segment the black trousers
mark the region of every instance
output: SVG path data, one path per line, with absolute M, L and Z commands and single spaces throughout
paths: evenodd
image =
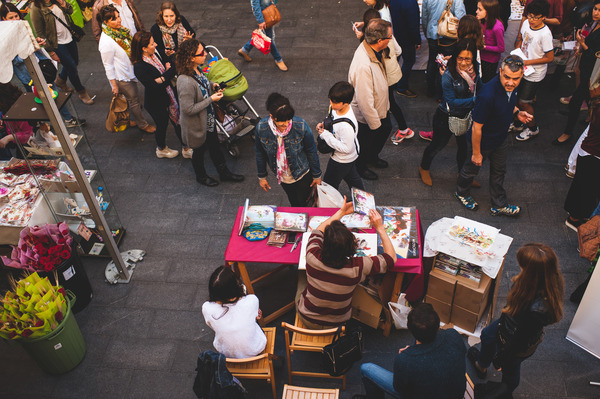
M 164 149 L 166 145 L 166 133 L 169 122 L 174 126 L 175 133 L 182 144 L 181 132 L 181 126 L 176 124 L 169 118 L 169 113 L 167 108 L 161 108 L 149 106 L 146 103 L 146 107 L 148 111 L 156 125 L 155 138 L 158 149 Z
M 458 171 L 460 172 L 466 160 L 468 149 L 466 134 L 461 136 L 456 136 L 449 130 L 448 119 L 448 114 L 444 113 L 438 107 L 433 118 L 433 135 L 432 140 L 425 150 L 422 157 L 421 164 L 421 168 L 425 170 L 429 170 L 434 157 L 447 145 L 451 137 L 456 137 L 457 146 L 458 146 L 456 158 Z
M 572 217 L 579 219 L 584 219 L 589 218 L 599 204 L 600 198 L 600 185 L 598 181 L 600 174 L 600 159 L 590 155 L 588 156 L 578 156 L 576 172 L 565 201 L 564 208 Z
M 361 178 L 358 172 L 355 161 L 348 163 L 341 163 L 330 158 L 328 162 L 323 181 L 337 189 L 343 179 L 347 184 L 350 190 L 353 186 L 364 191 L 364 186 Z
M 403 115 L 403 113 L 398 103 L 394 93 L 394 86 L 389 86 L 388 90 L 390 105 L 390 111 L 397 123 L 400 130 L 404 130 L 407 129 L 407 124 Z
M 408 89 L 410 76 L 413 67 L 416 61 L 416 49 L 414 44 L 410 44 L 408 45 L 402 45 L 402 52 L 401 56 L 403 60 L 403 63 L 401 68 L 402 72 L 402 77 L 396 85 L 396 89 L 399 91 L 404 91 Z
M 569 111 L 567 123 L 564 132 L 565 134 L 572 135 L 574 131 L 576 124 L 580 114 L 580 109 L 583 101 L 590 101 L 589 93 L 590 75 L 580 75 L 580 83 L 573 94 L 570 101 L 569 106 Z
M 191 160 L 197 179 L 206 177 L 207 175 L 204 165 L 204 153 L 207 148 L 210 157 L 214 165 L 217 169 L 226 163 L 224 155 L 221 151 L 216 131 L 209 131 L 207 134 L 206 140 L 202 146 L 193 149 L 193 154 Z
M 379 154 L 383 148 L 389 136 L 391 128 L 391 123 L 388 115 L 385 119 L 380 119 L 381 123 L 380 127 L 374 130 L 371 130 L 368 125 L 359 122 L 358 131 L 358 139 L 361 151 L 357 160 L 357 167 L 359 171 L 367 168 L 367 163 L 376 161 L 379 157 Z
M 488 150 L 482 150 L 483 161 L 490 159 L 490 177 L 489 181 L 491 201 L 493 207 L 498 208 L 502 208 L 508 204 L 506 193 L 503 184 L 506 171 L 506 166 L 508 143 L 506 139 L 499 147 Z M 462 196 L 469 196 L 471 185 L 474 179 L 478 174 L 481 167 L 474 164 L 471 159 L 472 153 L 472 149 L 469 144 L 469 150 L 468 157 L 461 170 L 457 183 L 457 193 Z
M 294 207 L 306 207 L 312 188 L 311 189 L 311 184 L 313 180 L 312 174 L 309 170 L 301 179 L 291 184 L 281 183 L 283 189 L 286 193 L 291 206 Z
M 482 81 L 484 83 L 486 83 L 494 77 L 498 72 L 498 62 L 494 63 L 490 63 L 485 61 L 481 61 Z

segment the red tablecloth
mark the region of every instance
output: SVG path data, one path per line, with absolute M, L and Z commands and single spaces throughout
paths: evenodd
M 267 245 L 267 239 L 259 241 L 249 241 L 242 236 L 238 236 L 239 226 L 243 211 L 243 206 L 240 206 L 233 226 L 230 238 L 225 254 L 225 262 L 232 262 L 276 263 L 281 264 L 298 264 L 300 255 L 300 244 L 293 252 L 289 252 L 294 244 L 287 244 L 281 248 L 270 246 Z M 395 265 L 391 270 L 397 272 L 422 274 L 422 234 L 419 213 L 417 209 L 417 225 L 419 241 L 419 258 L 407 259 L 398 259 Z M 336 212 L 338 208 L 306 208 L 278 207 L 277 210 L 283 212 L 307 213 L 309 217 L 316 216 L 330 216 Z M 365 232 L 374 232 L 373 228 Z

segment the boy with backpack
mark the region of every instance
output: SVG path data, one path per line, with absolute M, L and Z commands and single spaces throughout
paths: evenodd
M 552 62 L 554 58 L 552 33 L 544 21 L 549 12 L 549 3 L 545 0 L 534 0 L 526 6 L 526 14 L 527 18 L 523 23 L 515 44 L 515 48 L 520 48 L 526 57 L 524 65 L 534 70 L 530 75 L 526 72 L 518 89 L 518 108 L 534 116 L 534 109 L 532 104 L 536 96 L 537 88 L 546 75 L 548 63 Z M 540 132 L 536 122 L 533 118 L 525 127 L 517 120 L 512 130 L 516 132 L 522 130 L 515 138 L 519 141 L 526 141 L 536 136 Z
M 317 124 L 316 129 L 319 135 L 319 147 L 321 152 L 331 154 L 326 170 L 323 181 L 337 189 L 343 179 L 350 188 L 355 187 L 364 191 L 364 186 L 356 165 L 356 161 L 360 150 L 357 138 L 357 129 L 358 123 L 350 104 L 354 96 L 354 87 L 346 81 L 341 81 L 334 84 L 331 88 L 328 95 L 330 102 L 330 114 L 324 122 Z

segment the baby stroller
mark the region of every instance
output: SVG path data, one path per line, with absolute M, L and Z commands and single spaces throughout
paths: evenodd
M 205 76 L 211 81 L 220 84 L 224 94 L 222 99 L 214 104 L 217 132 L 220 142 L 224 144 L 229 154 L 233 157 L 238 157 L 240 153 L 237 141 L 242 137 L 253 131 L 261 117 L 244 96 L 248 88 L 248 84 L 245 78 L 230 61 L 226 60 L 215 46 L 207 45 L 206 49 L 209 56 L 209 69 Z

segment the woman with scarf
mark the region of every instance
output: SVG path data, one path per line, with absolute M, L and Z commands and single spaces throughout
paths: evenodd
M 185 17 L 180 14 L 174 2 L 170 1 L 166 1 L 162 3 L 156 19 L 156 23 L 151 28 L 151 33 L 156 45 L 156 49 L 163 60 L 173 62 L 173 56 L 179 46 L 183 41 L 194 37 L 195 32 L 188 22 Z
M 244 180 L 243 176 L 232 173 L 228 168 L 223 154 L 220 148 L 215 125 L 215 113 L 212 103 L 221 99 L 224 95 L 218 84 L 209 81 L 198 68 L 205 62 L 207 53 L 204 45 L 196 39 L 192 38 L 182 42 L 176 55 L 176 65 L 179 75 L 177 79 L 177 89 L 180 107 L 180 120 L 183 143 L 193 150 L 191 159 L 198 183 L 210 187 L 218 185 L 218 181 L 207 175 L 204 165 L 204 153 L 207 148 L 212 161 L 222 181 L 240 182 Z
M 127 100 L 129 104 L 130 113 L 134 115 L 135 121 L 130 121 L 130 126 L 138 126 L 138 128 L 147 133 L 154 133 L 157 129 L 148 123 L 142 113 L 137 83 L 132 64 L 130 60 L 131 48 L 131 37 L 127 28 L 122 27 L 119 12 L 113 4 L 102 7 L 98 15 L 99 22 L 102 27 L 102 32 L 98 46 L 107 76 L 111 86 L 113 95 L 123 94 Z
M 169 62 L 163 63 L 162 58 L 155 52 L 157 45 L 148 31 L 138 31 L 133 38 L 131 48 L 131 59 L 136 77 L 145 86 L 144 104 L 156 124 L 155 138 L 157 143 L 156 154 L 157 158 L 175 158 L 179 152 L 166 146 L 166 131 L 169 121 L 173 125 L 178 139 L 182 144 L 181 131 L 179 120 L 179 108 L 174 88 L 170 84 L 176 73 L 175 68 Z M 192 148 L 183 146 L 182 152 L 183 158 L 192 158 Z
M 267 180 L 267 164 L 277 177 L 277 181 L 285 191 L 292 207 L 306 207 L 311 191 L 311 187 L 321 183 L 321 173 L 318 155 L 312 131 L 306 121 L 294 115 L 294 110 L 287 98 L 278 93 L 271 93 L 266 102 L 266 107 L 270 115 L 259 122 L 256 127 L 255 134 L 255 149 L 259 183 L 265 192 L 271 188 Z
M 433 139 L 424 152 L 419 170 L 422 181 L 428 186 L 432 186 L 432 181 L 429 170 L 434 157 L 446 146 L 453 134 L 449 128 L 449 116 L 462 118 L 466 117 L 475 105 L 476 90 L 481 88 L 481 80 L 478 71 L 479 70 L 476 59 L 477 55 L 477 49 L 476 42 L 471 39 L 464 39 L 458 42 L 453 56 L 448 62 L 447 68 L 442 77 L 442 86 L 443 90 L 442 99 L 433 117 Z M 458 148 L 456 157 L 458 171 L 460 171 L 467 157 L 467 135 L 455 136 Z

